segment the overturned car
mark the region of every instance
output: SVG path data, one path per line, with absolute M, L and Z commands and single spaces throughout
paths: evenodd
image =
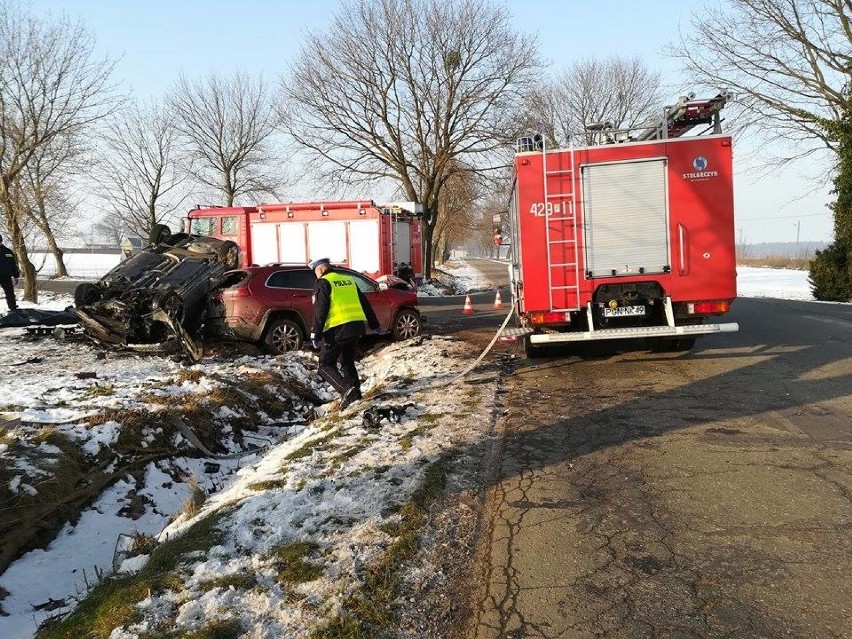
M 157 225 L 152 234 L 152 245 L 136 253 L 115 267 L 97 282 L 80 284 L 75 291 L 75 313 L 86 334 L 102 343 L 118 345 L 150 344 L 163 342 L 174 336 L 178 337 L 184 349 L 196 359 L 201 356 L 191 337 L 204 323 L 209 292 L 220 285 L 226 272 L 236 267 L 240 258 L 239 248 L 234 242 L 183 233 L 172 235 L 166 226 Z

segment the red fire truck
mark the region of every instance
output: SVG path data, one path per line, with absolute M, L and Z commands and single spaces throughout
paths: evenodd
M 368 200 L 261 204 L 256 206 L 227 208 L 219 207 L 193 209 L 188 215 L 187 231 L 194 234 L 205 235 L 236 242 L 242 251 L 242 265 L 280 263 L 305 264 L 318 257 L 328 257 L 333 262 L 374 277 L 391 274 L 412 274 L 416 282 L 422 279 L 421 219 L 422 207 L 418 204 L 407 202 L 378 205 Z
M 642 131 L 613 130 L 603 122 L 587 129 L 593 145 L 548 151 L 540 135 L 521 138 L 515 160 L 515 179 L 509 212 L 514 246 L 511 273 L 520 327 L 505 334 L 523 335 L 529 357 L 543 355 L 548 345 L 566 342 L 613 339 L 647 339 L 655 350 L 689 350 L 699 335 L 739 330 L 735 323 L 713 323 L 713 318 L 727 312 L 736 296 L 735 248 L 731 138 L 721 134 L 719 111 L 730 96 L 722 94 L 705 101 L 688 96 L 666 109 L 659 125 Z M 708 125 L 704 135 L 683 136 L 699 125 Z

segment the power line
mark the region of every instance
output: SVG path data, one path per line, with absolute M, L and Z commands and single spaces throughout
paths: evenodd
M 735 218 L 737 222 L 754 221 L 761 221 L 781 219 L 795 219 L 807 217 L 812 217 L 830 215 L 830 213 L 819 213 L 817 214 L 791 215 L 787 216 L 762 217 L 760 218 Z

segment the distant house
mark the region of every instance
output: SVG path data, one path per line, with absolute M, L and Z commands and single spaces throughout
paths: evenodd
M 120 246 L 122 254 L 122 259 L 127 259 L 134 253 L 142 248 L 146 245 L 140 237 L 123 237 L 120 243 Z

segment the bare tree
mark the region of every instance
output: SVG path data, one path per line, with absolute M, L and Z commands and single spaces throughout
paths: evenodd
M 486 169 L 515 127 L 512 119 L 540 67 L 534 39 L 518 32 L 504 7 L 481 0 L 353 0 L 343 5 L 326 30 L 308 35 L 288 78 L 283 81 L 283 118 L 292 137 L 309 152 L 318 175 L 337 188 L 380 181 L 395 183 L 408 199 L 420 201 L 424 207 L 424 270 L 429 276 L 433 259 L 433 235 L 438 219 L 440 193 L 454 172 L 454 161 Z
M 593 134 L 586 131 L 586 127 L 595 123 L 607 123 L 610 128 L 621 129 L 647 125 L 662 116 L 661 78 L 659 73 L 649 70 L 639 58 L 610 57 L 605 59 L 592 58 L 571 64 L 550 83 L 543 86 L 534 93 L 530 102 L 533 107 L 529 114 L 528 128 L 545 134 L 549 146 L 567 146 L 570 140 L 580 144 L 593 144 Z
M 33 301 L 37 300 L 35 269 L 27 255 L 24 221 L 27 216 L 14 192 L 20 184 L 20 176 L 38 150 L 50 145 L 59 137 L 79 134 L 89 125 L 107 113 L 116 103 L 108 81 L 114 67 L 108 60 L 94 58 L 94 40 L 81 24 L 69 21 L 66 17 L 41 19 L 11 4 L 0 4 L 0 201 L 6 229 L 24 277 L 24 298 Z
M 275 154 L 274 147 L 277 119 L 269 90 L 263 78 L 254 79 L 244 72 L 237 72 L 226 79 L 214 74 L 205 79 L 191 81 L 182 75 L 169 97 L 169 103 L 175 114 L 175 124 L 187 142 L 190 174 L 202 185 L 221 197 L 224 205 L 232 207 L 239 196 L 277 195 L 285 185 L 285 172 L 282 161 Z
M 128 234 L 128 230 L 123 221 L 113 214 L 104 214 L 100 219 L 93 223 L 91 227 L 92 235 L 91 239 L 93 244 L 95 239 L 117 246 L 120 245 L 125 236 Z
M 107 216 L 113 216 L 120 221 L 119 225 L 142 238 L 148 238 L 155 224 L 166 222 L 185 201 L 188 193 L 179 190 L 186 178 L 186 173 L 178 170 L 178 130 L 170 113 L 155 103 L 141 107 L 134 102 L 108 123 L 94 178 L 98 185 L 97 193 L 102 209 Z
M 448 260 L 452 249 L 464 245 L 468 240 L 476 218 L 476 203 L 478 192 L 475 173 L 460 167 L 455 167 L 440 193 L 438 201 L 438 211 L 433 238 L 435 249 L 436 262 L 444 262 Z
M 46 244 L 56 263 L 55 273 L 59 276 L 67 276 L 68 272 L 64 262 L 64 254 L 56 238 L 60 235 L 67 236 L 74 226 L 75 208 L 67 197 L 68 189 L 67 180 L 79 159 L 81 148 L 75 135 L 55 137 L 51 143 L 36 150 L 17 179 L 21 197 L 21 208 L 35 225 Z
M 684 34 L 670 49 L 670 55 L 681 60 L 696 82 L 712 90 L 723 87 L 733 91 L 737 98 L 733 108 L 738 110 L 737 125 L 742 128 L 756 127 L 771 139 L 789 142 L 787 160 L 803 157 L 825 149 L 837 152 L 836 126 L 848 104 L 844 90 L 852 72 L 852 3 L 838 0 L 729 0 L 723 5 L 708 6 L 693 15 L 691 32 Z

